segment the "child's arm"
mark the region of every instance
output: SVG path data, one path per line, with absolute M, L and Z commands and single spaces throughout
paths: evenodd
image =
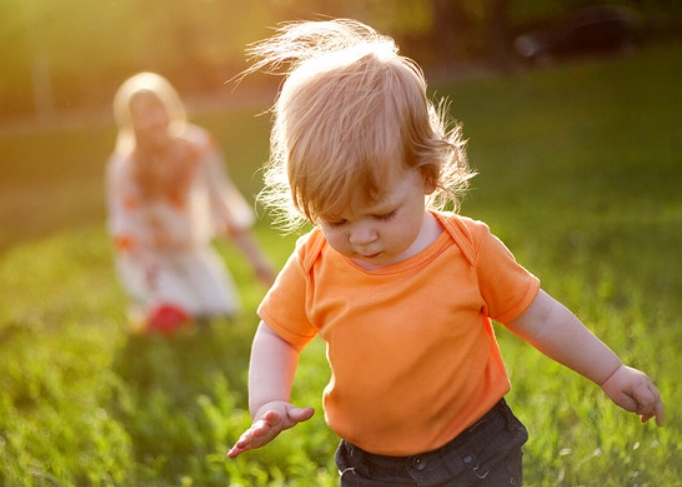
M 265 323 L 261 322 L 254 338 L 249 371 L 249 409 L 254 420 L 251 426 L 228 452 L 228 457 L 234 458 L 245 451 L 262 447 L 271 441 L 281 432 L 294 426 L 300 422 L 310 419 L 314 413 L 313 408 L 298 408 L 289 403 L 291 388 L 298 363 L 298 352 L 288 343 L 275 334 Z
M 662 427 L 664 420 L 663 405 L 658 391 L 651 381 L 644 373 L 624 365 L 616 354 L 585 327 L 576 316 L 560 303 L 541 290 L 533 303 L 520 317 L 504 325 L 544 354 L 598 384 L 611 399 L 622 408 L 640 415 L 643 423 L 654 416 L 658 425 Z

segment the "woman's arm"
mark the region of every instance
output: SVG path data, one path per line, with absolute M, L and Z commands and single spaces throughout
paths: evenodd
M 655 416 L 658 425 L 662 426 L 664 421 L 663 406 L 658 391 L 651 381 L 644 373 L 624 365 L 616 354 L 581 323 L 579 319 L 563 305 L 541 290 L 531 306 L 518 318 L 504 325 L 547 356 L 598 384 L 615 403 L 627 410 L 639 414 L 644 422 Z
M 271 441 L 281 432 L 294 426 L 300 422 L 310 419 L 314 413 L 313 407 L 299 408 L 290 404 L 290 394 L 295 372 L 298 364 L 298 351 L 272 331 L 265 323 L 261 322 L 254 338 L 249 373 L 249 409 L 254 420 L 251 426 L 228 452 L 228 457 L 234 458 L 245 451 L 262 447 Z
M 234 243 L 247 258 L 251 264 L 260 282 L 268 288 L 274 283 L 276 276 L 276 272 L 268 260 L 260 247 L 249 230 L 243 230 L 229 236 Z
M 250 229 L 255 220 L 254 213 L 230 178 L 225 166 L 225 160 L 215 144 L 209 144 L 203 156 L 201 170 L 208 194 L 212 218 L 218 236 L 232 241 L 247 258 L 252 266 L 259 280 L 267 287 L 273 285 L 276 275 L 275 270 L 254 238 Z

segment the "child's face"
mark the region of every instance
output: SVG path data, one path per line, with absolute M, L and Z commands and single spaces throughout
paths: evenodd
M 425 196 L 434 191 L 433 185 L 427 182 L 418 170 L 404 170 L 395 175 L 386 189 L 386 196 L 375 204 L 355 211 L 349 211 L 332 219 L 320 218 L 320 227 L 331 247 L 341 254 L 351 259 L 365 269 L 377 269 L 407 259 L 425 248 L 423 234 L 424 223 L 429 215 L 426 211 Z
M 170 122 L 169 114 L 165 106 L 154 94 L 147 92 L 140 92 L 133 96 L 130 101 L 130 111 L 132 123 L 138 145 L 140 145 L 150 149 L 163 147 L 168 142 L 169 138 L 168 130 Z

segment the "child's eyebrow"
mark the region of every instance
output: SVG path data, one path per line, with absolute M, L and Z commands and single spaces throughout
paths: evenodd
M 370 213 L 373 215 L 379 215 L 379 216 L 387 214 L 394 212 L 397 208 L 397 205 L 389 205 L 391 206 L 387 206 L 375 209 Z

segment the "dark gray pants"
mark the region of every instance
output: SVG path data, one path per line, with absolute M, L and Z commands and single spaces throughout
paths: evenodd
M 376 455 L 365 451 L 342 439 L 335 458 L 339 469 L 342 487 L 416 486 L 421 487 L 475 487 L 522 486 L 522 446 L 528 439 L 527 431 L 503 399 L 476 423 L 441 448 L 425 453 L 403 457 Z

